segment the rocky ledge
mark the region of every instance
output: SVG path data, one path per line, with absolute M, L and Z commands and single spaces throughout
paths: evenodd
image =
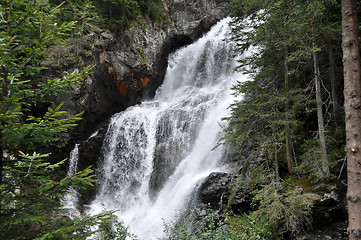
M 320 185 L 314 189 L 317 196 L 313 199 L 312 218 L 312 222 L 310 226 L 296 236 L 285 234 L 284 239 L 295 240 L 306 240 L 347 239 L 346 228 L 346 221 L 347 217 L 345 196 L 345 190 L 344 186 L 335 186 L 323 188 L 330 185 Z M 198 199 L 196 205 L 197 211 L 200 217 L 209 214 L 209 210 L 213 210 L 216 213 L 220 213 L 220 218 L 225 211 L 231 215 L 240 215 L 244 213 L 248 213 L 256 208 L 252 202 L 252 196 L 249 190 L 244 190 L 240 184 L 241 176 L 237 174 L 221 173 L 217 172 L 209 175 L 200 187 L 198 191 Z

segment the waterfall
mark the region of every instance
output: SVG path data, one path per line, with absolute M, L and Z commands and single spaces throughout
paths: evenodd
M 78 212 L 76 204 L 78 197 L 78 192 L 74 189 L 70 189 L 68 194 L 65 195 L 64 199 L 62 199 L 62 207 L 67 210 L 67 215 L 71 217 L 75 217 L 80 215 L 79 210 Z M 79 150 L 79 144 L 76 144 L 73 150 L 71 151 L 69 159 L 69 163 L 67 173 L 67 177 L 70 177 L 74 175 L 77 171 L 78 158 Z
M 67 215 L 72 218 L 75 217 L 79 217 L 80 213 L 77 205 L 79 192 L 76 189 L 70 188 L 69 191 L 64 197 L 61 201 L 62 203 L 62 208 L 67 210 Z M 79 147 L 80 143 L 76 143 L 72 151 L 70 152 L 69 161 L 67 172 L 67 177 L 72 177 L 78 170 Z M 89 141 L 93 137 L 97 136 L 98 132 L 99 131 L 95 131 L 85 142 Z
M 110 210 L 117 210 L 116 215 L 128 226 L 130 231 L 142 239 L 154 239 L 163 235 L 163 220 L 172 221 L 178 210 L 184 210 L 193 196 L 195 188 L 211 173 L 217 171 L 227 171 L 221 165 L 225 150 L 222 146 L 212 150 L 221 136 L 220 120 L 228 114 L 228 107 L 233 101 L 230 88 L 236 81 L 246 77 L 233 71 L 236 62 L 232 56 L 232 43 L 224 40 L 230 32 L 228 25 L 229 19 L 224 19 L 217 24 L 204 36 L 194 43 L 175 52 L 169 58 L 168 67 L 163 84 L 157 91 L 154 99 L 129 108 L 125 111 L 114 115 L 111 119 L 102 147 L 103 158 L 98 169 L 99 187 L 95 200 L 89 205 L 89 214 L 98 213 L 105 209 Z

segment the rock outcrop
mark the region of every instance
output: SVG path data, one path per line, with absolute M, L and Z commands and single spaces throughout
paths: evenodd
M 65 108 L 72 114 L 84 111 L 83 119 L 79 124 L 76 133 L 78 138 L 86 139 L 96 128 L 98 124 L 109 118 L 111 115 L 154 95 L 157 88 L 162 82 L 167 66 L 167 58 L 170 53 L 182 46 L 190 43 L 198 38 L 219 20 L 227 15 L 225 0 L 188 0 L 184 1 L 172 0 L 166 0 L 163 5 L 170 19 L 167 23 L 155 23 L 146 18 L 141 19 L 126 31 L 117 36 L 106 30 L 97 30 L 82 38 L 82 46 L 87 49 L 88 54 L 82 55 L 80 66 L 94 65 L 93 74 L 89 75 L 82 85 L 75 88 L 75 95 L 62 96 L 59 101 L 65 100 Z
M 67 68 L 69 72 L 89 66 L 94 66 L 91 74 L 87 76 L 81 85 L 74 86 L 73 93 L 63 94 L 55 102 L 65 102 L 63 107 L 71 116 L 84 111 L 82 119 L 76 128 L 63 137 L 61 152 L 53 154 L 60 159 L 67 157 L 66 153 L 70 152 L 75 142 L 85 141 L 94 132 L 102 126 L 105 127 L 106 123 L 112 115 L 138 103 L 143 99 L 152 98 L 163 80 L 167 66 L 168 55 L 177 49 L 191 43 L 200 37 L 217 22 L 228 15 L 226 0 L 163 0 L 165 12 L 170 18 L 162 23 L 156 23 L 147 18 L 142 18 L 124 32 L 115 34 L 105 29 L 95 29 L 89 34 L 83 37 L 66 49 L 58 49 L 45 64 L 51 71 L 45 75 L 56 75 L 57 69 Z M 81 149 L 86 149 L 79 159 L 80 166 L 96 165 L 98 159 L 101 151 L 93 151 L 88 149 L 100 149 L 102 146 L 94 146 L 94 140 L 82 144 Z M 102 140 L 97 137 L 97 144 L 101 144 Z
M 244 191 L 244 189 L 240 186 L 239 182 L 241 179 L 240 175 L 231 174 L 227 173 L 216 172 L 209 175 L 199 188 L 198 197 L 198 202 L 197 207 L 203 210 L 209 208 L 216 211 L 222 213 L 226 211 L 230 214 L 237 214 L 248 213 L 251 209 L 251 201 L 250 194 Z
M 316 197 L 313 199 L 312 218 L 311 228 L 306 229 L 295 236 L 284 234 L 284 239 L 296 240 L 347 239 L 346 228 L 346 222 L 347 216 L 345 198 L 345 191 L 344 186 L 335 186 L 322 184 L 317 188 L 313 189 Z M 252 190 L 243 188 L 239 181 L 243 178 L 238 174 L 221 173 L 217 172 L 209 175 L 199 188 L 197 200 L 195 205 L 199 216 L 203 217 L 209 214 L 209 210 L 215 211 L 212 214 L 218 213 L 220 218 L 226 212 L 231 215 L 235 214 L 240 215 L 251 212 L 257 208 L 254 203 L 252 205 Z M 324 186 L 330 186 L 327 188 Z

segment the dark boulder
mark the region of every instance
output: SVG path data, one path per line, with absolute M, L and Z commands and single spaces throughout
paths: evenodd
M 240 176 L 232 174 L 216 172 L 217 173 L 211 173 L 207 179 L 202 184 L 199 189 L 198 196 L 198 207 L 204 208 L 205 207 L 215 210 L 219 211 L 227 209 L 228 214 L 233 214 L 248 213 L 251 209 L 250 205 L 251 201 L 249 193 L 244 192 L 242 187 L 239 184 Z

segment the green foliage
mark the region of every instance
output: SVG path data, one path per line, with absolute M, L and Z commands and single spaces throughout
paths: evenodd
M 225 140 L 233 146 L 232 151 L 235 155 L 244 156 L 251 151 L 259 150 L 261 148 L 269 148 L 275 143 L 273 138 L 281 138 L 280 134 L 286 123 L 292 124 L 296 124 L 295 120 L 289 121 L 291 112 L 284 112 L 283 110 L 286 99 L 295 99 L 302 96 L 300 91 L 294 91 L 286 95 L 281 93 L 277 88 L 277 84 L 256 77 L 253 81 L 238 83 L 233 89 L 235 95 L 242 95 L 242 100 L 234 102 L 231 106 L 231 117 L 225 119 L 229 120 L 229 124 L 226 129 L 226 133 Z
M 69 73 L 62 73 L 63 77 L 52 79 L 40 79 L 39 74 L 44 69 L 43 64 L 49 53 L 49 48 L 56 44 L 64 44 L 76 25 L 76 22 L 56 22 L 60 6 L 53 7 L 48 1 L 36 0 L 16 0 L 0 2 L 0 86 L 1 90 L 0 103 L 0 239 L 84 239 L 96 233 L 101 235 L 104 227 L 105 233 L 124 239 L 127 232 L 122 223 L 117 223 L 112 212 L 104 212 L 99 215 L 74 218 L 69 218 L 61 205 L 61 199 L 73 189 L 83 189 L 93 186 L 95 181 L 93 171 L 90 167 L 86 168 L 70 177 L 64 177 L 61 169 L 65 160 L 56 163 L 47 152 L 49 148 L 57 145 L 63 134 L 73 127 L 80 118 L 81 113 L 71 117 L 67 112 L 61 110 L 63 103 L 56 105 L 53 100 L 60 94 L 72 91 L 72 85 L 81 83 L 91 67 Z
M 239 161 L 247 161 L 250 152 L 264 152 L 265 159 L 276 168 L 277 162 L 281 173 L 286 161 L 286 125 L 290 125 L 291 148 L 294 158 L 291 168 L 303 169 L 305 174 L 314 173 L 319 177 L 324 173 L 318 172 L 320 161 L 319 152 L 313 144 L 312 148 L 304 147 L 313 140 L 317 129 L 316 106 L 313 82 L 313 61 L 312 54 L 317 51 L 320 57 L 320 65 L 323 83 L 322 89 L 325 113 L 323 122 L 330 123 L 327 127 L 328 135 L 327 142 L 328 146 L 329 160 L 334 161 L 342 158 L 344 140 L 333 141 L 331 137 L 338 132 L 342 132 L 338 115 L 342 109 L 332 111 L 328 107 L 330 103 L 331 83 L 326 81 L 329 77 L 329 51 L 324 51 L 331 47 L 339 50 L 340 38 L 340 20 L 335 14 L 339 12 L 339 5 L 336 1 L 330 0 L 307 1 L 303 2 L 295 1 L 273 0 L 259 1 L 261 0 L 241 1 L 235 0 L 231 2 L 233 20 L 231 21 L 232 38 L 236 43 L 236 54 L 242 54 L 252 46 L 256 50 L 241 57 L 237 69 L 253 76 L 251 81 L 238 83 L 233 89 L 235 95 L 242 96 L 242 100 L 238 101 L 231 105 L 231 115 L 228 119 L 230 124 L 225 130 L 225 142 L 231 145 L 233 159 Z M 341 54 L 335 54 L 336 69 L 342 67 Z M 336 78 L 336 84 L 342 85 L 342 79 Z M 338 91 L 331 94 L 342 95 Z M 342 106 L 342 101 L 336 104 Z M 313 40 L 317 38 L 316 45 Z
M 0 66 L 2 66 L 1 77 L 9 81 L 13 81 L 13 78 L 20 79 L 24 76 L 32 76 L 44 69 L 40 64 L 46 55 L 46 48 L 58 41 L 62 40 L 67 37 L 67 33 L 74 27 L 74 23 L 70 22 L 61 24 L 56 24 L 55 19 L 55 15 L 59 8 L 52 8 L 44 1 L 16 1 L 4 1 L 0 8 L 0 13 L 2 13 L 3 21 L 0 22 L 0 51 L 1 55 Z
M 121 31 L 129 27 L 131 23 L 135 21 L 143 15 L 145 16 L 149 16 L 151 20 L 156 22 L 165 20 L 166 18 L 162 1 L 160 0 L 143 0 L 139 1 L 133 0 L 95 0 L 94 4 L 101 17 L 101 25 L 109 29 L 116 31 Z
M 67 74 L 65 77 L 58 79 L 52 79 L 38 84 L 38 88 L 33 89 L 29 81 L 18 81 L 15 78 L 12 84 L 8 85 L 9 96 L 4 96 L 1 102 L 3 112 L 0 112 L 0 119 L 1 123 L 0 128 L 4 141 L 4 147 L 9 150 L 21 149 L 34 150 L 40 147 L 47 147 L 51 143 L 59 140 L 59 133 L 66 132 L 69 127 L 75 126 L 75 122 L 79 120 L 82 113 L 76 115 L 65 119 L 66 111 L 59 111 L 63 103 L 54 108 L 49 107 L 43 116 L 39 117 L 33 116 L 31 112 L 33 108 L 42 103 L 47 104 L 51 98 L 67 91 L 71 85 L 79 82 L 84 74 L 88 72 L 89 67 L 78 73 Z
M 205 217 L 201 219 L 197 219 L 195 214 L 190 214 L 190 216 L 180 215 L 177 216 L 175 222 L 165 223 L 165 229 L 164 231 L 166 236 L 161 239 L 178 240 L 194 240 L 198 239 L 213 240 L 230 239 L 227 236 L 227 229 L 220 227 L 223 223 L 218 219 L 209 214 Z
M 308 177 L 316 182 L 322 179 L 323 179 L 323 175 L 321 163 L 319 161 L 315 161 L 315 159 L 320 159 L 321 155 L 321 153 L 319 147 L 319 140 L 317 139 L 308 139 L 310 140 L 306 140 L 302 147 L 304 148 L 304 153 L 299 157 L 302 161 L 300 165 L 299 166 L 295 168 L 295 172 L 302 175 L 308 175 Z
M 273 232 L 271 227 L 269 223 L 262 223 L 257 219 L 250 215 L 245 215 L 241 216 L 233 217 L 229 216 L 225 219 L 229 225 L 230 230 L 229 231 L 230 239 L 247 240 L 279 240 L 283 238 Z
M 342 78 L 338 76 L 333 83 L 330 79 L 330 50 L 336 50 L 334 59 L 336 72 L 342 68 L 340 49 L 340 35 L 339 2 L 332 0 L 302 1 L 268 0 L 254 0 L 246 1 L 234 0 L 230 3 L 232 11 L 232 38 L 236 43 L 235 54 L 243 54 L 250 48 L 255 50 L 242 56 L 237 67 L 238 71 L 250 74 L 253 80 L 237 83 L 233 89 L 235 96 L 241 96 L 241 100 L 234 102 L 231 106 L 231 116 L 227 119 L 229 124 L 225 129 L 224 142 L 230 145 L 233 160 L 241 163 L 243 180 L 239 188 L 252 193 L 253 204 L 252 211 L 244 218 L 255 227 L 249 230 L 255 231 L 267 239 L 274 239 L 285 234 L 296 234 L 311 223 L 312 202 L 316 198 L 308 192 L 317 181 L 331 181 L 333 177 L 326 177 L 322 168 L 320 144 L 316 133 L 318 129 L 316 109 L 313 61 L 313 53 L 318 52 L 321 75 L 324 119 L 326 125 L 328 158 L 330 162 L 332 174 L 339 174 L 338 165 L 344 154 L 344 142 L 343 123 L 337 115 L 343 116 L 342 109 L 330 109 L 331 99 L 341 99 L 342 92 L 332 91 L 332 84 L 342 87 Z M 286 124 L 290 126 L 293 176 L 287 168 Z M 256 229 L 263 226 L 267 229 L 268 236 L 263 235 Z M 307 179 L 307 187 L 300 184 L 301 179 Z M 240 222 L 243 232 L 249 231 Z M 290 184 L 291 179 L 299 184 Z M 343 106 L 340 100 L 336 105 Z M 255 161 L 259 155 L 260 161 Z
M 52 239 L 46 236 L 55 236 L 56 232 L 63 228 L 68 228 L 66 222 L 71 221 L 60 214 L 65 212 L 61 208 L 59 199 L 62 199 L 67 194 L 70 187 L 84 189 L 93 185 L 94 181 L 91 168 L 87 168 L 75 174 L 71 177 L 66 177 L 61 179 L 57 179 L 57 173 L 65 160 L 58 163 L 52 164 L 45 160 L 49 159 L 50 154 L 40 154 L 35 152 L 30 155 L 19 151 L 19 156 L 9 156 L 3 167 L 3 177 L 1 187 L 1 213 L 0 217 L 2 224 L 0 230 L 0 235 L 2 239 L 18 239 L 24 236 L 29 239 L 39 238 L 42 239 Z
M 148 16 L 149 16 L 150 19 L 155 22 L 160 22 L 169 21 L 169 19 L 164 10 L 163 0 L 144 0 L 142 1 L 138 1 L 141 8 L 142 13 Z
M 280 235 L 285 232 L 295 234 L 301 231 L 304 226 L 310 225 L 311 221 L 312 194 L 305 193 L 303 189 L 299 187 L 297 187 L 290 189 L 286 189 L 285 186 L 275 182 L 271 182 L 270 184 L 262 186 L 263 187 L 254 191 L 253 203 L 257 205 L 257 210 L 251 213 L 253 219 L 257 219 L 261 225 L 267 223 L 272 230 Z
M 81 36 L 85 33 L 89 33 L 94 26 L 99 22 L 99 17 L 95 9 L 94 4 L 92 0 L 71 0 L 69 1 L 53 0 L 48 1 L 53 5 L 56 6 L 61 4 L 61 10 L 57 14 L 57 20 L 61 22 L 65 22 L 74 21 L 76 25 L 74 32 L 77 36 Z
M 97 225 L 99 226 L 100 232 L 96 233 L 94 238 L 92 239 L 101 240 L 106 240 L 110 239 L 119 240 L 137 240 L 137 237 L 129 232 L 127 228 L 124 224 L 123 222 L 119 221 L 115 215 L 111 214 L 106 218 L 101 220 Z
M 303 182 L 297 181 L 298 182 L 287 181 L 283 183 L 273 181 L 274 177 L 271 172 L 260 166 L 256 166 L 248 171 L 252 172 L 248 181 L 240 181 L 234 189 L 241 188 L 243 192 L 247 192 L 251 194 L 252 204 L 250 213 L 241 215 L 228 215 L 228 210 L 229 206 L 225 208 L 222 216 L 214 217 L 214 213 L 209 212 L 207 218 L 200 218 L 196 215 L 186 216 L 179 216 L 175 222 L 166 225 L 166 239 L 232 239 L 243 240 L 253 239 L 276 240 L 283 239 L 283 234 L 296 235 L 305 228 L 310 226 L 312 220 L 311 216 L 313 200 L 317 198 L 316 195 L 308 193 L 310 189 L 310 181 Z M 230 204 L 232 200 L 232 195 L 227 203 Z
M 165 236 L 162 240 L 195 240 L 199 239 L 206 240 L 279 240 L 280 238 L 275 235 L 271 230 L 268 224 L 261 224 L 250 216 L 245 215 L 243 216 L 225 216 L 225 218 L 213 217 L 211 212 L 206 217 L 202 218 L 197 218 L 195 213 L 190 216 L 179 215 L 174 222 L 165 223 Z
M 60 110 L 61 105 L 51 108 L 51 103 L 56 96 L 72 89 L 72 85 L 80 83 L 85 75 L 89 73 L 90 67 L 71 73 L 63 73 L 63 77 L 39 81 L 35 76 L 45 69 L 42 64 L 48 54 L 47 49 L 54 44 L 63 41 L 74 26 L 73 22 L 58 25 L 55 21 L 55 15 L 59 7 L 51 8 L 46 1 L 14 1 L 6 2 L 0 8 L 5 20 L 1 22 L 0 38 L 2 42 L 0 46 L 0 65 L 2 69 L 0 73 L 0 86 L 2 90 L 0 101 L 0 135 L 2 148 L 13 154 L 19 149 L 30 151 L 46 147 L 51 143 L 59 140 L 60 133 L 64 132 L 78 120 L 81 114 L 65 119 L 66 112 Z M 47 112 L 35 111 L 40 106 L 47 106 Z

